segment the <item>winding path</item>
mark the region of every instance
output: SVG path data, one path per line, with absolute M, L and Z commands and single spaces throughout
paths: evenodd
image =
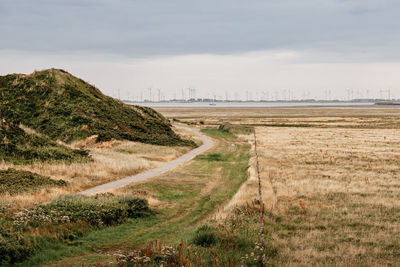
M 192 159 L 196 156 L 205 151 L 209 149 L 214 145 L 214 141 L 204 135 L 196 129 L 192 128 L 193 132 L 200 137 L 203 143 L 201 146 L 194 149 L 174 160 L 168 162 L 164 164 L 159 167 L 140 173 L 136 175 L 127 177 L 122 179 L 111 182 L 94 187 L 78 193 L 78 194 L 83 195 L 90 195 L 107 192 L 115 189 L 123 187 L 134 182 L 140 181 L 146 179 L 157 176 L 175 168 L 184 163 Z

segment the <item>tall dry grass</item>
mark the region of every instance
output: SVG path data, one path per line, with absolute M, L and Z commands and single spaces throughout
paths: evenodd
M 397 215 L 400 210 L 400 130 L 394 129 L 305 128 L 291 127 L 287 128 L 267 127 L 256 127 L 261 173 L 262 194 L 267 214 L 265 221 L 269 241 L 267 245 L 278 249 L 278 255 L 267 260 L 278 266 L 318 266 L 322 265 L 349 266 L 395 266 L 400 259 L 398 252 L 398 236 L 400 236 L 400 222 Z M 254 207 L 258 197 L 258 184 L 253 150 L 248 169 L 248 179 L 226 206 L 214 215 L 221 222 L 241 207 Z M 254 140 L 251 136 L 247 136 L 248 142 L 253 144 Z
M 302 265 L 303 266 L 332 264 L 337 265 L 391 265 L 399 259 L 396 249 L 396 236 L 400 235 L 400 222 L 395 217 L 400 208 L 400 131 L 396 129 L 288 128 L 276 128 L 258 127 L 257 131 L 259 138 L 259 151 L 261 162 L 261 173 L 264 183 L 269 185 L 264 194 L 272 197 L 265 202 L 272 207 L 271 218 L 279 218 L 279 223 L 272 221 L 276 226 L 270 229 L 273 243 L 280 251 L 275 263 L 282 266 Z
M 93 137 L 88 139 L 69 145 L 74 148 L 83 148 L 89 150 L 93 160 L 92 162 L 67 164 L 61 163 L 37 163 L 30 165 L 23 166 L 0 162 L 0 169 L 12 168 L 31 171 L 57 180 L 62 179 L 68 182 L 68 186 L 61 188 L 48 188 L 37 191 L 33 193 L 25 193 L 11 196 L 6 194 L 1 197 L 1 201 L 5 203 L 11 203 L 18 206 L 24 206 L 33 204 L 37 202 L 42 202 L 63 194 L 69 194 L 81 191 L 94 186 L 136 174 L 149 169 L 155 168 L 188 152 L 192 148 L 186 147 L 171 147 L 152 145 L 135 142 L 114 140 L 101 143 L 95 143 Z M 175 129 L 177 133 L 189 138 L 193 136 L 188 126 L 182 125 L 177 125 Z
M 363 128 L 400 129 L 400 123 L 398 119 L 400 114 L 400 108 L 375 107 L 355 108 L 275 108 L 225 108 L 207 109 L 207 112 L 203 109 L 157 109 L 165 116 L 177 118 L 181 118 L 189 122 L 198 122 L 202 121 L 206 124 L 213 124 L 218 125 L 227 122 L 245 125 L 283 125 L 281 124 L 314 127 L 334 127 L 357 128 Z

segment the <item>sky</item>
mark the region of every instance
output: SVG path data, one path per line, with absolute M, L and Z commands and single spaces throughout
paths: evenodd
M 189 97 L 189 88 L 195 88 L 195 97 L 206 97 L 224 99 L 288 99 L 309 98 L 324 99 L 375 98 L 400 98 L 400 1 L 396 0 L 206 0 L 199 1 L 183 0 L 22 0 L 0 0 L 0 75 L 11 73 L 27 73 L 48 68 L 61 68 L 95 85 L 106 94 L 124 99 L 138 100 L 151 98 L 152 100 Z

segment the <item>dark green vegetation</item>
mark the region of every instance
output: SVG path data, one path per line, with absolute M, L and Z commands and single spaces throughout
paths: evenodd
M 254 127 L 246 125 L 234 124 L 228 123 L 230 122 L 226 122 L 220 125 L 219 124 L 218 130 L 221 130 L 219 131 L 235 134 L 252 134 L 254 130 Z
M 11 195 L 23 192 L 34 191 L 40 188 L 48 186 L 65 186 L 66 182 L 63 180 L 55 180 L 33 173 L 29 171 L 25 171 L 12 169 L 6 170 L 0 170 L 0 194 L 8 192 Z
M 208 135 L 213 138 L 233 141 L 233 139 L 236 139 L 238 134 L 248 135 L 253 133 L 253 127 L 244 125 L 233 124 L 229 123 L 223 123 L 218 126 L 218 128 L 208 128 L 202 129 L 202 132 L 206 133 Z
M 55 247 L 65 244 L 74 245 L 76 240 L 82 237 L 88 232 L 92 230 L 123 223 L 130 219 L 148 216 L 150 214 L 147 201 L 143 199 L 132 197 L 116 197 L 110 194 L 105 195 L 98 195 L 94 197 L 81 197 L 77 196 L 64 198 L 28 209 L 22 209 L 17 212 L 13 212 L 6 207 L 0 208 L 0 265 L 8 265 L 23 261 L 45 247 Z
M 209 153 L 205 155 L 200 155 L 196 157 L 196 160 L 200 160 L 213 161 L 222 161 L 223 159 L 221 155 L 222 154 L 216 153 Z
M 211 137 L 217 139 L 232 140 L 237 138 L 237 136 L 232 133 L 231 132 L 215 128 L 205 128 L 207 129 L 202 129 L 201 131 Z
M 186 166 L 168 174 L 145 183 L 130 186 L 121 190 L 125 194 L 143 194 L 152 196 L 161 202 L 161 206 L 155 206 L 155 215 L 126 223 L 122 225 L 108 228 L 93 232 L 82 238 L 78 239 L 73 247 L 57 247 L 53 246 L 41 251 L 24 264 L 27 266 L 65 258 L 57 264 L 61 266 L 72 265 L 88 265 L 100 262 L 105 265 L 116 259 L 112 255 L 116 250 L 126 252 L 127 258 L 135 258 L 127 254 L 134 251 L 143 255 L 149 252 L 148 247 L 152 245 L 154 240 L 158 240 L 163 245 L 172 246 L 162 248 L 165 253 L 161 256 L 155 248 L 152 252 L 153 258 L 150 266 L 160 266 L 160 260 L 165 259 L 166 254 L 170 249 L 175 251 L 169 259 L 179 259 L 179 245 L 181 241 L 196 247 L 196 251 L 201 253 L 202 266 L 212 266 L 213 256 L 213 251 L 217 252 L 218 260 L 232 258 L 239 264 L 240 257 L 245 255 L 250 247 L 254 247 L 253 240 L 243 241 L 244 235 L 248 233 L 253 236 L 258 236 L 258 232 L 254 233 L 250 230 L 243 229 L 243 233 L 232 234 L 223 232 L 224 230 L 215 226 L 209 226 L 212 232 L 209 236 L 203 230 L 196 230 L 202 225 L 204 220 L 208 218 L 234 195 L 246 179 L 246 171 L 248 164 L 250 146 L 232 134 L 228 134 L 217 129 L 204 130 L 211 135 L 219 136 L 218 145 L 214 150 L 200 158 L 196 159 Z M 239 248 L 244 249 L 239 253 L 237 252 Z M 186 246 L 182 245 L 185 249 L 185 255 L 187 252 Z M 142 253 L 135 251 L 143 249 Z M 200 229 L 207 229 L 207 225 Z M 98 253 L 99 249 L 105 253 Z M 221 249 L 226 245 L 227 249 Z
M 55 162 L 57 161 L 72 162 L 89 160 L 89 156 L 88 151 L 72 149 L 50 140 L 48 137 L 35 134 L 28 134 L 18 126 L 13 123 L 0 120 L 0 159 L 9 162 L 16 164 L 27 164 L 39 161 L 51 161 Z
M 195 146 L 194 142 L 182 139 L 172 131 L 169 121 L 153 109 L 139 106 L 129 106 L 108 96 L 103 95 L 97 88 L 62 70 L 52 69 L 32 73 L 31 75 L 14 74 L 0 77 L 0 113 L 3 118 L 16 124 L 23 124 L 54 140 L 58 139 L 67 142 L 82 139 L 94 135 L 98 135 L 97 141 L 114 139 L 123 140 L 129 140 L 162 145 L 186 145 Z
M 196 231 L 193 238 L 192 243 L 198 246 L 207 247 L 214 246 L 218 240 L 218 236 L 219 232 L 214 228 L 207 225 L 202 225 L 204 226 L 199 227 Z

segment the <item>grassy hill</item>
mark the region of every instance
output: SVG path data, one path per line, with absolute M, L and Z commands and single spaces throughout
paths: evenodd
M 184 140 L 174 133 L 168 120 L 151 108 L 136 106 L 132 107 L 101 93 L 98 89 L 82 80 L 62 70 L 54 69 L 35 72 L 29 75 L 15 74 L 0 76 L 0 111 L 4 118 L 16 124 L 22 123 L 53 140 L 59 139 L 67 143 L 94 135 L 98 135 L 97 141 L 103 141 L 113 139 L 122 139 L 162 145 L 195 145 L 192 141 Z
M 36 161 L 57 161 L 72 162 L 89 160 L 89 156 L 88 151 L 72 149 L 56 143 L 45 136 L 41 136 L 33 133 L 29 134 L 27 133 L 17 125 L 13 123 L 4 121 L 0 119 L 0 160 L 11 162 L 15 164 L 27 164 Z

